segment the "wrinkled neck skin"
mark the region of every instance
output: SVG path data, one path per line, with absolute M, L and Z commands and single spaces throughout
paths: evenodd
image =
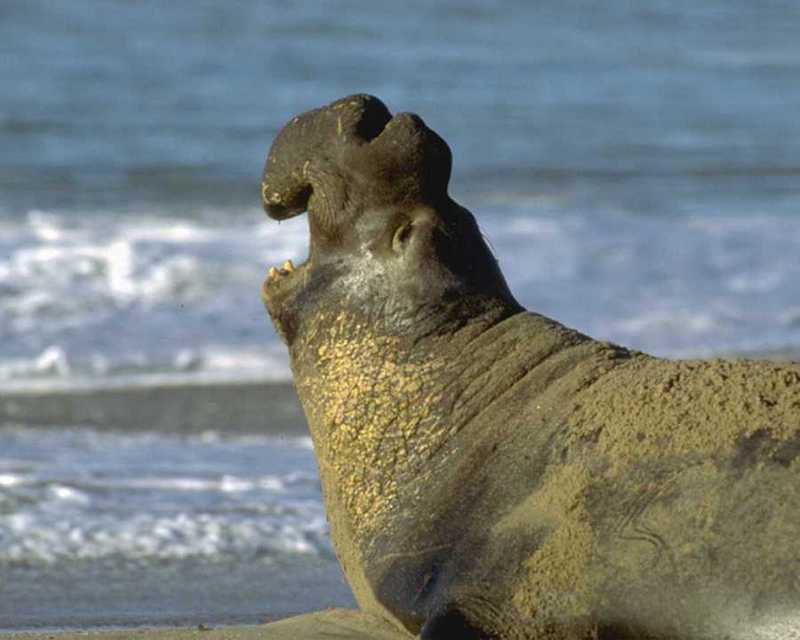
M 354 542 L 360 547 L 366 547 L 392 514 L 405 478 L 414 476 L 427 466 L 448 438 L 464 426 L 456 420 L 446 419 L 438 409 L 450 398 L 461 394 L 466 383 L 459 375 L 469 364 L 460 352 L 475 338 L 513 312 L 512 308 L 489 305 L 484 312 L 458 326 L 445 321 L 446 331 L 396 333 L 377 330 L 369 317 L 357 308 L 345 307 L 318 313 L 315 318 L 315 330 L 294 343 L 291 351 L 295 383 L 308 417 L 326 493 L 336 492 L 349 516 Z M 422 325 L 435 326 L 429 317 Z
M 418 305 L 409 302 L 408 292 L 389 280 L 391 274 L 361 271 L 357 262 L 346 269 L 338 261 L 323 268 L 338 271 L 317 305 L 312 286 L 305 291 L 302 318 L 295 319 L 295 332 L 290 348 L 295 384 L 307 415 L 320 469 L 326 500 L 336 500 L 348 515 L 346 542 L 364 549 L 392 515 L 404 480 L 425 469 L 449 437 L 463 426 L 438 410 L 450 398 L 460 395 L 468 382 L 462 375 L 471 360 L 463 355 L 470 342 L 506 319 L 522 310 L 510 296 L 463 296 L 446 293 L 435 302 Z
M 291 348 L 295 384 L 305 410 L 314 444 L 333 543 L 344 572 L 361 608 L 393 619 L 367 570 L 367 558 L 383 552 L 371 547 L 380 536 L 392 538 L 396 527 L 411 524 L 400 512 L 412 482 L 419 493 L 420 479 L 431 479 L 448 460 L 442 453 L 449 438 L 462 429 L 468 420 L 467 410 L 446 420 L 440 408 L 465 393 L 464 381 L 459 375 L 469 364 L 459 356 L 471 341 L 518 310 L 512 307 L 487 300 L 485 311 L 456 325 L 444 314 L 422 309 L 418 332 L 401 317 L 394 326 L 377 328 L 370 314 L 355 306 L 345 305 L 315 313 L 311 330 L 301 334 Z M 396 327 L 407 327 L 409 331 L 397 332 Z
M 347 534 L 354 545 L 366 550 L 395 514 L 404 486 L 423 475 L 435 476 L 435 468 L 447 463 L 447 443 L 469 426 L 487 406 L 546 358 L 585 339 L 581 335 L 543 317 L 526 313 L 518 307 L 488 300 L 478 314 L 455 324 L 444 314 L 437 324 L 433 311 L 420 322 L 421 332 L 378 331 L 367 313 L 348 305 L 315 313 L 312 330 L 299 336 L 290 350 L 296 387 L 306 412 L 314 442 L 326 499 L 336 499 L 348 515 Z M 523 320 L 537 323 L 541 335 L 535 344 L 519 344 L 517 333 Z M 494 373 L 491 385 L 486 385 L 487 368 Z
M 303 272 L 304 286 L 267 305 L 274 321 L 289 346 L 296 388 L 305 410 L 314 443 L 333 542 L 344 571 L 362 608 L 379 612 L 384 607 L 375 596 L 375 583 L 364 574 L 364 558 L 381 556 L 403 535 L 416 502 L 430 499 L 442 475 L 450 474 L 451 444 L 462 431 L 479 429 L 481 413 L 544 359 L 587 338 L 552 321 L 527 312 L 514 300 L 470 213 L 458 207 L 459 220 L 468 222 L 463 241 L 454 243 L 453 259 L 470 262 L 453 266 L 446 247 L 411 279 L 393 271 L 392 261 L 378 259 L 369 250 L 325 251 L 312 243 L 312 255 Z M 537 340 L 521 339 L 521 325 L 539 336 Z

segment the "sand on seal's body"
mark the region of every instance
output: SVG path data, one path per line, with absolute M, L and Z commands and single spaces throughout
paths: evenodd
M 334 546 L 361 610 L 422 638 L 575 639 L 683 638 L 688 639 L 751 638 L 788 626 L 800 633 L 800 366 L 738 361 L 666 361 L 595 340 L 521 307 L 513 297 L 471 214 L 447 195 L 451 155 L 446 143 L 413 114 L 392 115 L 376 97 L 353 95 L 292 119 L 275 139 L 266 164 L 261 190 L 267 214 L 280 220 L 308 210 L 311 241 L 308 262 L 271 269 L 261 294 L 274 324 L 289 348 L 295 383 L 311 429 Z

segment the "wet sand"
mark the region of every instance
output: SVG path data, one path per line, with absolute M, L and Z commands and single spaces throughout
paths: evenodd
M 67 640 L 86 640 L 87 638 L 95 640 L 168 640 L 247 640 L 267 637 L 264 626 L 233 626 L 214 629 L 201 629 L 197 628 L 177 629 L 129 629 L 109 631 L 94 631 L 68 632 L 64 633 L 35 631 L 8 633 L 0 633 L 0 640 L 46 640 L 50 639 Z
M 166 433 L 199 433 L 210 430 L 232 433 L 286 434 L 303 435 L 307 433 L 305 419 L 292 383 L 266 380 L 251 381 L 186 383 L 158 382 L 127 385 L 110 385 L 103 388 L 84 388 L 0 390 L 0 423 L 16 423 L 41 427 L 83 426 L 120 431 L 154 431 Z
M 271 624 L 254 626 L 234 626 L 215 628 L 200 627 L 182 628 L 100 630 L 84 632 L 28 632 L 0 633 L 0 640 L 98 640 L 256 640 L 294 640 L 335 637 L 351 640 L 408 640 L 411 636 L 392 627 L 386 623 L 356 611 L 347 609 L 331 609 L 286 619 Z

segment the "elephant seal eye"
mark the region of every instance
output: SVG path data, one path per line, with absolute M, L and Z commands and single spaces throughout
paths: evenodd
M 392 248 L 396 253 L 400 253 L 405 249 L 406 245 L 412 234 L 413 228 L 413 223 L 409 221 L 404 223 L 398 227 L 394 234 L 392 242 Z

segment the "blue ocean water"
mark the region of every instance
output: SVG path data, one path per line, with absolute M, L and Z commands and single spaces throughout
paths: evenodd
M 592 334 L 667 356 L 741 351 L 800 345 L 800 280 L 795 252 L 800 231 L 800 84 L 800 6 L 791 1 L 631 2 L 442 2 L 188 3 L 7 0 L 0 7 L 0 291 L 0 383 L 33 377 L 57 380 L 151 371 L 287 377 L 284 357 L 258 302 L 258 285 L 268 265 L 306 251 L 305 222 L 279 225 L 265 221 L 258 204 L 258 176 L 273 135 L 290 116 L 355 91 L 375 92 L 395 111 L 415 110 L 450 142 L 455 155 L 453 194 L 477 214 L 521 302 Z
M 307 252 L 306 221 L 268 222 L 259 208 L 259 176 L 274 133 L 293 115 L 353 92 L 375 93 L 394 111 L 416 111 L 450 143 L 455 157 L 451 193 L 475 213 L 521 303 L 585 332 L 668 357 L 800 348 L 800 15 L 795 0 L 552 1 L 312 2 L 245 0 L 214 2 L 3 0 L 0 14 L 0 392 L 118 386 L 153 378 L 182 383 L 289 379 L 286 356 L 263 311 L 257 294 L 267 267 Z M 66 598 L 56 618 L 38 619 L 37 590 L 88 568 L 107 579 L 119 569 L 186 572 L 223 562 L 226 569 L 203 575 L 212 619 L 230 619 L 223 589 L 272 583 L 253 568 L 316 559 L 328 574 L 319 584 L 340 584 L 325 537 L 311 451 L 280 447 L 270 440 L 222 445 L 163 434 L 136 435 L 66 428 L 27 440 L 24 417 L 0 428 L 0 570 L 6 579 L 0 626 L 97 624 L 101 618 Z M 105 599 L 106 622 L 145 622 L 152 613 L 144 603 L 117 610 Z M 185 604 L 198 599 L 195 593 L 178 597 L 166 620 L 197 620 Z M 319 592 L 296 598 L 300 609 L 324 604 Z M 237 621 L 288 609 L 277 607 L 236 613 Z M 122 602 L 137 590 L 131 580 L 117 584 Z M 203 464 L 193 467 L 180 453 L 192 452 Z M 159 466 L 147 451 L 169 452 Z M 274 513 L 254 513 L 257 504 L 274 505 Z M 262 485 L 275 476 L 285 491 Z M 348 600 L 337 591 L 330 605 Z
M 232 436 L 208 432 L 185 436 L 161 433 L 119 433 L 78 428 L 58 429 L 48 432 L 20 425 L 0 428 L 0 629 L 79 627 L 113 625 L 260 622 L 267 618 L 353 602 L 331 550 L 309 437 Z

